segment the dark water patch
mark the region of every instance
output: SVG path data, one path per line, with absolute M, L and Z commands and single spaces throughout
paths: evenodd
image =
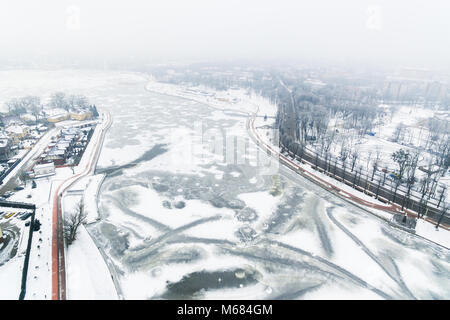
M 180 209 L 184 208 L 186 204 L 185 203 L 184 201 L 178 201 L 174 203 L 174 207 L 178 209 Z
M 161 183 L 152 183 L 152 186 L 154 190 L 161 193 L 165 192 L 169 190 L 169 186 L 166 185 Z
M 227 207 L 228 203 L 228 201 L 221 196 L 220 195 L 216 195 L 211 199 L 209 201 L 214 207 L 219 208 Z
M 122 169 L 118 169 L 116 170 L 115 170 L 110 173 L 105 173 L 108 175 L 106 176 L 110 178 L 114 177 L 118 177 L 122 175 L 123 174 L 123 170 Z
M 103 236 L 108 240 L 110 248 L 110 252 L 115 256 L 122 256 L 129 246 L 128 234 L 122 234 L 117 227 L 112 224 L 106 222 L 102 222 L 100 226 L 100 231 Z
M 267 222 L 266 232 L 274 234 L 282 234 L 286 232 L 287 227 L 292 227 L 292 225 L 288 226 L 288 222 L 291 221 L 295 214 L 299 213 L 298 206 L 299 204 L 303 203 L 304 195 L 299 188 L 294 187 L 291 191 L 285 194 L 282 199 L 280 204 L 278 204 L 276 209 Z
M 214 272 L 206 271 L 194 272 L 184 276 L 180 281 L 173 283 L 167 283 L 167 291 L 160 297 L 164 299 L 196 299 L 201 297 L 205 291 L 229 288 L 240 288 L 257 283 L 256 272 L 251 270 L 239 269 L 231 269 L 233 270 L 219 271 L 212 271 Z
M 133 167 L 137 165 L 142 162 L 151 160 L 157 156 L 164 153 L 168 151 L 169 150 L 165 147 L 168 145 L 164 144 L 157 144 L 147 151 L 141 156 L 135 160 L 129 163 L 123 165 L 117 166 L 113 166 L 105 168 L 100 168 L 95 171 L 96 174 L 104 173 L 109 176 L 120 170 L 121 170 Z
M 239 199 L 233 199 L 229 201 L 228 200 L 228 205 L 230 209 L 243 209 L 245 206 L 245 202 Z
M 322 213 L 323 207 L 318 205 L 322 203 L 321 202 L 320 198 L 314 197 L 313 202 L 315 208 L 318 208 L 322 209 L 322 210 L 315 210 L 321 212 L 316 212 L 313 216 L 317 232 L 319 236 L 319 238 L 321 242 L 321 246 L 328 257 L 332 256 L 334 252 L 332 244 L 330 239 L 328 235 L 328 231 L 323 220 L 322 219 Z M 326 213 L 330 211 L 330 213 L 333 208 L 334 207 L 329 207 L 327 208 L 326 209 Z

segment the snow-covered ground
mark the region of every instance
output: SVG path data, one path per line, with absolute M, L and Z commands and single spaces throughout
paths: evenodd
M 76 241 L 66 249 L 67 271 L 66 269 L 68 291 L 67 299 L 87 300 L 96 299 L 117 299 L 117 293 L 113 284 L 109 270 L 101 254 L 83 225 L 78 231 Z M 75 213 L 77 204 L 83 196 L 73 193 L 65 195 L 63 205 L 64 214 L 66 215 Z
M 385 168 L 390 172 L 398 172 L 398 165 L 392 158 L 392 154 L 400 149 L 404 149 L 412 154 L 418 151 L 420 154 L 418 160 L 418 167 L 422 166 L 428 168 L 430 163 L 434 164 L 433 155 L 428 151 L 431 147 L 430 138 L 430 132 L 427 127 L 427 122 L 431 119 L 437 119 L 448 122 L 450 118 L 450 111 L 439 111 L 433 108 L 426 108 L 422 106 L 408 106 L 410 105 L 399 106 L 395 105 L 391 106 L 383 104 L 379 106 L 385 110 L 385 115 L 378 119 L 373 130 L 373 137 L 367 134 L 362 136 L 358 135 L 355 129 L 346 129 L 342 128 L 342 121 L 340 114 L 330 120 L 329 126 L 329 130 L 338 129 L 339 133 L 337 134 L 330 150 L 331 154 L 339 158 L 342 146 L 358 153 L 358 162 L 356 166 L 362 165 L 365 170 L 372 173 L 372 165 L 379 153 L 378 169 Z M 446 172 L 443 176 L 439 175 L 439 184 L 449 186 L 450 177 L 450 173 Z M 418 169 L 414 175 L 419 180 L 426 177 L 426 173 Z M 398 141 L 394 141 L 394 137 L 398 126 L 402 126 L 401 134 Z M 438 198 L 441 188 L 438 188 L 438 194 L 434 197 Z M 418 183 L 413 188 L 413 193 L 415 188 L 419 188 Z M 439 139 L 445 139 L 442 135 Z M 401 189 L 407 188 L 401 185 Z M 449 195 L 448 189 L 445 195 Z
M 8 93 L 20 91 L 15 86 L 32 87 L 41 95 L 59 88 L 86 95 L 91 102 L 110 111 L 114 122 L 107 133 L 95 175 L 76 186 L 94 189 L 101 174 L 106 175 L 99 191 L 99 221 L 85 226 L 96 245 L 90 241 L 87 233 L 82 232 L 77 245 L 69 250 L 69 283 L 81 275 L 83 282 L 79 287 L 69 286 L 68 297 L 101 298 L 170 299 L 183 298 L 218 299 L 390 299 L 448 299 L 450 295 L 450 254 L 448 250 L 404 231 L 393 228 L 386 222 L 333 195 L 282 166 L 274 166 L 267 170 L 268 157 L 248 138 L 246 126 L 248 116 L 259 109 L 260 114 L 270 116 L 275 111 L 263 99 L 251 97 L 240 91 L 211 95 L 207 88 L 188 90 L 174 86 L 157 84 L 138 74 L 78 71 L 39 72 L 35 71 L 8 72 L 13 84 L 5 83 L 0 71 L 0 88 L 6 85 Z M 77 265 L 90 259 L 98 263 L 97 269 Z M 105 258 L 101 265 L 100 255 Z

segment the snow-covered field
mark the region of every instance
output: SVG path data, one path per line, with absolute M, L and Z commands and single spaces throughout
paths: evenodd
M 89 224 L 81 234 L 77 245 L 69 249 L 68 268 L 70 277 L 81 277 L 83 282 L 79 287 L 69 286 L 68 297 L 80 298 L 173 299 L 181 298 L 218 299 L 450 299 L 450 252 L 444 248 L 390 226 L 384 221 L 340 199 L 281 166 L 273 166 L 267 171 L 268 157 L 260 152 L 247 136 L 246 125 L 247 116 L 260 108 L 261 115 L 270 114 L 271 107 L 262 100 L 248 97 L 244 92 L 214 97 L 171 86 L 159 85 L 138 74 L 77 71 L 17 71 L 7 71 L 12 83 L 6 83 L 0 71 L 0 88 L 4 85 L 8 94 L 27 88 L 36 93 L 46 94 L 58 88 L 64 91 L 84 94 L 100 108 L 108 109 L 114 120 L 106 136 L 95 176 L 79 185 L 93 191 L 102 174 L 106 175 L 99 191 L 99 221 Z M 100 266 L 95 269 L 78 264 L 91 259 Z M 100 264 L 100 256 L 106 257 L 105 264 Z M 89 193 L 91 209 L 95 206 Z

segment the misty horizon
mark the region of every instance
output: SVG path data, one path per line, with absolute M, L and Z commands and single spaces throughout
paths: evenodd
M 259 62 L 269 61 L 280 62 L 317 62 L 399 67 L 403 66 L 434 69 L 446 72 L 449 68 L 450 47 L 445 40 L 449 37 L 450 23 L 446 13 L 450 7 L 447 1 L 434 1 L 424 6 L 422 1 L 397 1 L 393 3 L 385 1 L 323 1 L 303 3 L 295 1 L 247 1 L 243 4 L 238 1 L 180 1 L 176 0 L 154 2 L 132 1 L 13 1 L 5 0 L 0 5 L 0 60 L 36 62 L 59 60 L 91 60 L 97 63 L 137 59 L 148 63 L 217 61 L 239 60 Z

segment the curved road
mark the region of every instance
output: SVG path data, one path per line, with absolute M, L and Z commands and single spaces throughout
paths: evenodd
M 87 175 L 91 173 L 94 169 L 100 153 L 100 150 L 104 140 L 105 133 L 112 123 L 110 115 L 108 111 L 104 112 L 105 119 L 102 124 L 101 130 L 102 130 L 94 144 L 94 150 L 91 151 L 90 158 L 83 171 L 63 181 L 56 190 L 53 198 L 52 223 L 52 300 L 66 300 L 66 285 L 65 262 L 65 252 L 63 234 L 63 221 L 61 207 L 61 197 L 64 192 L 76 182 Z

